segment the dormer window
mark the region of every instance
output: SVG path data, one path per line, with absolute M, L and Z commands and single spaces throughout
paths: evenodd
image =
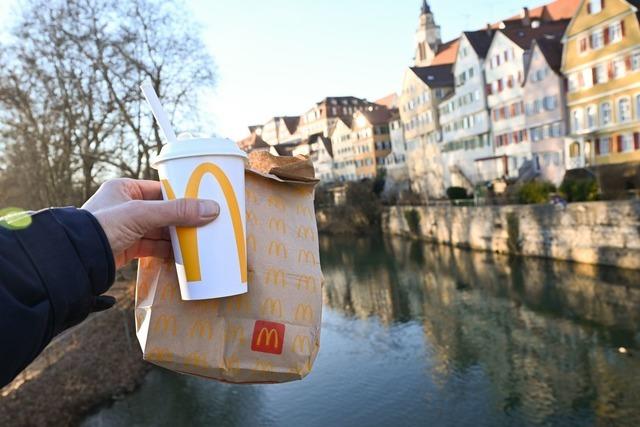
M 606 0 L 589 0 L 588 3 L 587 7 L 589 15 L 590 14 L 596 14 L 601 12 L 604 7 L 604 1 Z

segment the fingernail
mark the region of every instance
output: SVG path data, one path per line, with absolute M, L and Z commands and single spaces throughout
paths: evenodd
M 214 218 L 218 216 L 220 212 L 220 207 L 218 203 L 214 201 L 208 200 L 201 200 L 199 203 L 199 213 L 202 218 Z

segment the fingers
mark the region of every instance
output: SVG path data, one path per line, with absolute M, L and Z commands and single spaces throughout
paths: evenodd
M 178 199 L 170 201 L 140 201 L 130 202 L 131 220 L 141 226 L 143 235 L 153 230 L 170 226 L 195 227 L 204 225 L 214 220 L 220 214 L 220 206 L 214 201 L 209 200 L 187 199 Z
M 168 228 L 166 227 L 162 227 L 164 228 L 160 228 L 154 229 L 146 233 L 143 237 L 143 238 L 151 240 L 165 240 L 169 241 L 170 239 L 170 233 Z
M 146 180 L 133 180 L 131 184 L 136 185 L 141 195 L 141 199 L 146 200 L 162 200 L 163 196 L 162 195 L 161 186 L 160 182 L 156 181 Z

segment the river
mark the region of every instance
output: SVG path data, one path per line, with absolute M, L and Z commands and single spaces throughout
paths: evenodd
M 640 272 L 629 271 L 536 259 L 510 258 L 488 253 L 472 252 L 392 238 L 343 239 L 323 236 L 320 242 L 325 284 L 321 350 L 312 373 L 303 381 L 278 385 L 229 385 L 152 369 L 139 390 L 87 417 L 83 426 L 198 426 L 211 425 L 338 426 L 454 425 L 458 426 L 591 425 L 640 425 Z

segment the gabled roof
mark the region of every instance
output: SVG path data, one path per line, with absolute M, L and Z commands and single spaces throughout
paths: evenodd
M 488 50 L 490 46 L 495 30 L 491 29 L 485 29 L 481 30 L 475 31 L 470 31 L 462 32 L 467 39 L 479 58 L 485 58 Z
M 328 153 L 333 159 L 333 154 L 332 143 L 330 139 L 325 137 L 321 134 L 313 134 L 309 139 L 309 144 L 313 144 L 313 143 L 317 142 L 323 145 Z
M 298 146 L 298 142 L 291 142 L 293 143 L 288 143 L 280 144 L 272 146 L 274 148 L 278 155 L 283 156 L 291 156 L 293 152 L 294 149 Z
M 457 38 L 439 46 L 438 50 L 431 64 L 432 66 L 437 65 L 452 64 L 456 61 L 460 38 Z
M 448 64 L 444 65 L 439 65 L 424 67 L 410 67 L 411 71 L 427 85 L 432 88 L 445 87 L 453 86 L 454 82 L 452 71 L 452 64 Z
M 372 111 L 365 110 L 360 112 L 367 120 L 371 125 L 380 125 L 389 123 L 391 117 L 391 113 L 389 109 L 383 107 Z
M 563 50 L 562 40 L 558 39 L 554 39 L 541 38 L 533 40 L 531 47 L 532 53 L 536 46 L 538 47 L 545 60 L 549 66 L 559 76 L 561 67 Z M 522 84 L 523 86 L 527 83 L 532 61 L 528 61 L 525 70 L 524 79 Z
M 248 152 L 259 149 L 263 148 L 267 148 L 272 147 L 267 143 L 257 134 L 254 131 L 251 135 L 238 142 L 237 145 L 243 150 Z
M 300 116 L 283 116 L 282 119 L 290 134 L 293 135 L 297 130 L 298 126 L 300 122 Z
M 529 15 L 531 19 L 540 19 L 547 18 L 554 21 L 558 20 L 571 19 L 575 14 L 580 6 L 581 0 L 557 0 L 550 3 L 529 10 Z M 515 21 L 523 19 L 522 13 L 511 17 L 503 21 Z
M 554 22 L 541 24 L 538 28 L 526 27 L 511 27 L 499 30 L 502 33 L 521 48 L 527 51 L 531 46 L 533 39 L 546 38 L 553 40 L 561 40 L 562 37 L 569 23 L 569 20 L 562 20 Z
M 387 108 L 394 108 L 397 104 L 398 100 L 398 96 L 395 92 L 375 101 L 376 104 L 383 106 Z

